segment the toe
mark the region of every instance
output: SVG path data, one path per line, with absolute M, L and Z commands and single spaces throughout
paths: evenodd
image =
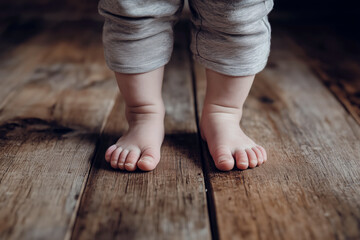
M 246 150 L 238 150 L 235 152 L 236 164 L 237 168 L 240 169 L 244 170 L 248 168 L 249 164 L 249 162 L 247 154 L 245 151 Z
M 108 162 L 110 162 L 111 156 L 114 150 L 118 148 L 117 147 L 115 144 L 111 146 L 106 150 L 105 155 L 105 160 Z
M 154 169 L 156 169 L 155 168 L 159 162 L 160 158 L 160 154 L 159 150 L 158 152 L 151 148 L 147 148 L 149 149 L 144 150 L 141 156 L 139 161 L 138 161 L 137 165 L 139 168 L 140 169 L 144 171 L 150 171 Z
M 129 152 L 129 150 L 128 149 L 124 149 L 121 153 L 119 157 L 118 166 L 121 170 L 124 170 L 125 168 L 124 166 L 126 158 Z
M 267 160 L 267 154 L 265 149 L 261 146 L 256 146 L 261 152 L 265 163 Z
M 249 167 L 252 168 L 256 167 L 257 163 L 257 157 L 255 153 L 252 149 L 248 149 L 244 150 L 246 151 L 249 161 Z
M 118 168 L 118 162 L 119 156 L 122 150 L 122 148 L 120 147 L 118 148 L 114 151 L 113 152 L 111 156 L 111 160 L 110 163 L 113 168 L 116 169 Z
M 264 160 L 263 161 L 263 156 L 261 152 L 257 147 L 253 147 L 252 149 L 255 153 L 258 161 L 258 165 L 261 165 L 262 164 Z
M 218 148 L 215 152 L 213 156 L 214 161 L 217 168 L 222 171 L 229 171 L 233 169 L 234 165 L 234 159 L 231 153 L 230 149 L 226 148 Z
M 131 150 L 128 154 L 125 161 L 125 169 L 128 171 L 135 171 L 136 169 L 136 164 L 139 159 L 140 153 L 140 151 L 132 150 Z

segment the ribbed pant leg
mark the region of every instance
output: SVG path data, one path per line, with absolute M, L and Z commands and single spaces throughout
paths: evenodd
M 103 42 L 105 59 L 108 66 L 111 70 L 122 73 L 141 73 L 150 71 L 160 67 L 169 62 L 173 47 L 173 26 L 177 21 L 183 7 L 183 0 L 99 0 L 98 9 L 99 14 L 105 17 L 102 38 Z
M 192 28 L 191 35 L 192 39 L 190 47 L 193 54 L 193 58 L 206 67 L 218 72 L 228 75 L 235 76 L 244 76 L 256 74 L 262 70 L 266 65 L 270 49 L 271 30 L 267 16 L 273 7 L 273 0 L 190 0 Z

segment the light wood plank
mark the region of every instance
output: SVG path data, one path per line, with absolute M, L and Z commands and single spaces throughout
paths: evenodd
M 272 50 L 268 66 L 256 79 L 245 105 L 244 114 L 241 124 L 246 133 L 268 150 L 268 162 L 262 166 L 251 170 L 235 170 L 225 173 L 216 170 L 206 145 L 202 142 L 207 174 L 210 183 L 208 190 L 212 196 L 220 239 L 360 239 L 359 223 L 360 219 L 360 131 L 359 126 L 310 70 L 306 62 L 293 52 L 293 43 L 285 36 L 275 30 L 273 33 Z M 197 90 L 198 112 L 200 117 L 205 92 L 206 82 L 203 67 L 195 64 Z
M 95 237 L 101 239 L 210 239 L 210 231 L 208 219 L 205 191 L 196 126 L 189 59 L 186 40 L 183 34 L 175 34 L 176 40 L 172 60 L 166 67 L 163 90 L 163 96 L 166 107 L 166 135 L 161 151 L 161 161 L 155 170 L 151 172 L 135 172 L 131 173 L 113 170 L 104 160 L 104 152 L 127 128 L 124 116 L 124 103 L 120 95 L 109 117 L 105 127 L 102 142 L 84 194 L 72 238 L 77 239 L 87 239 Z M 176 27 L 177 33 L 185 31 L 183 23 Z
M 111 72 L 106 69 L 101 46 L 101 29 L 99 24 L 80 22 L 55 24 L 51 29 L 45 28 L 40 35 L 20 45 L 11 52 L 9 62 L 9 70 L 6 62 L 1 64 L 5 78 L 1 82 L 0 97 L 6 96 L 1 105 L 0 129 L 0 239 L 62 239 L 72 230 L 80 196 L 89 171 L 101 127 L 113 104 L 116 96 L 116 86 Z

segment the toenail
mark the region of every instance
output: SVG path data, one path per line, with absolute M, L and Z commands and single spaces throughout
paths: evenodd
M 229 159 L 220 159 L 222 160 L 218 160 L 219 165 L 220 163 L 229 162 Z
M 144 157 L 142 158 L 138 161 L 151 162 L 152 162 L 152 158 L 150 157 Z
M 126 166 L 132 167 L 134 165 L 131 163 L 125 163 L 125 167 Z

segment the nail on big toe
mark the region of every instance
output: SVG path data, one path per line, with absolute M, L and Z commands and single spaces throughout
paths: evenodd
M 151 163 L 153 162 L 153 159 L 150 157 L 144 157 L 139 160 L 139 161 Z
M 218 164 L 226 163 L 227 162 L 232 161 L 230 159 L 226 158 L 222 159 L 220 159 L 218 160 Z

